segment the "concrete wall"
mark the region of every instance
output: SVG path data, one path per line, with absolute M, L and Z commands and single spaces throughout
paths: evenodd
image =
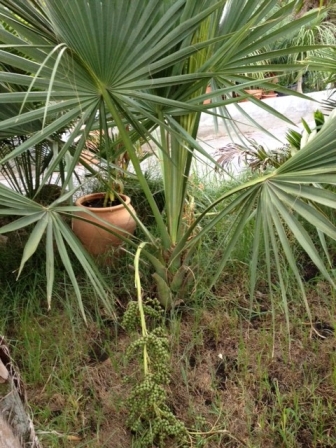
M 329 91 L 315 92 L 306 95 L 311 99 L 303 99 L 291 95 L 259 100 L 273 108 L 295 124 L 299 124 L 303 117 L 308 123 L 312 123 L 312 115 L 315 110 L 323 108 L 320 101 L 327 99 L 334 91 L 328 90 Z M 238 103 L 238 108 L 235 104 L 228 105 L 228 112 L 237 123 L 242 134 L 256 132 L 256 128 L 249 124 L 243 112 L 253 117 L 255 121 L 268 130 L 275 130 L 279 128 L 286 129 L 294 126 L 287 122 L 276 117 L 250 101 Z M 228 131 L 221 119 L 218 132 L 215 131 L 213 117 L 207 114 L 202 114 L 200 129 L 198 136 L 201 139 L 210 140 L 217 137 L 228 135 Z M 332 97 L 336 100 L 336 94 Z

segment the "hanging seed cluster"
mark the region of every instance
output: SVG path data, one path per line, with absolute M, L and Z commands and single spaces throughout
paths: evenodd
M 126 355 L 128 360 L 135 359 L 140 359 L 143 366 L 143 381 L 134 384 L 127 401 L 129 412 L 127 423 L 130 429 L 137 433 L 137 439 L 143 448 L 151 447 L 155 444 L 163 448 L 168 438 L 174 440 L 177 446 L 182 448 L 189 446 L 186 429 L 183 423 L 176 418 L 167 405 L 167 394 L 165 388 L 170 381 L 169 361 L 170 363 L 169 341 L 163 325 L 163 311 L 157 301 L 148 301 L 142 306 L 147 321 L 152 320 L 159 321 L 161 325 L 156 327 L 151 331 L 147 331 L 147 323 L 143 335 L 129 345 Z M 142 327 L 138 302 L 131 302 L 125 312 L 122 324 L 127 331 L 134 331 Z
M 139 306 L 137 301 L 131 301 L 128 305 L 123 317 L 122 321 L 122 325 L 126 331 L 131 332 L 138 331 L 141 327 L 141 322 Z M 143 311 L 146 317 L 147 321 L 150 319 L 157 322 L 162 323 L 164 311 L 158 300 L 154 299 L 147 299 L 146 303 L 142 305 Z

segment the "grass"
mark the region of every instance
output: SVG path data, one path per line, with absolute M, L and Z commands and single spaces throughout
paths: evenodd
M 171 382 L 167 390 L 169 407 L 190 431 L 190 448 L 237 447 L 263 448 L 280 447 L 328 448 L 336 446 L 336 351 L 335 328 L 335 292 L 316 275 L 306 281 L 307 292 L 316 331 L 312 333 L 305 309 L 290 272 L 285 276 L 289 293 L 290 332 L 287 331 L 283 305 L 275 284 L 273 309 L 260 265 L 261 276 L 251 309 L 248 276 L 249 246 L 252 236 L 251 229 L 247 229 L 235 250 L 231 261 L 214 288 L 208 292 L 207 279 L 223 249 L 220 245 L 227 223 L 223 223 L 199 247 L 197 254 L 197 282 L 190 299 L 166 316 L 165 323 L 169 333 L 171 360 Z M 50 448 L 90 447 L 95 448 L 143 448 L 142 441 L 129 431 L 125 424 L 128 413 L 126 402 L 131 387 L 124 378 L 133 377 L 138 364 L 126 360 L 125 351 L 137 334 L 127 334 L 119 323 L 129 301 L 135 299 L 133 272 L 128 266 L 133 263 L 131 256 L 122 257 L 114 268 L 105 268 L 106 279 L 114 285 L 118 303 L 119 321 L 114 321 L 104 313 L 81 272 L 76 272 L 80 281 L 89 324 L 84 324 L 76 304 L 76 300 L 60 267 L 57 273 L 57 287 L 51 311 L 47 311 L 44 289 L 42 253 L 29 264 L 19 282 L 10 274 L 19 264 L 20 244 L 2 247 L 0 258 L 1 286 L 0 333 L 5 335 L 24 381 L 36 428 L 43 446 Z M 220 187 L 195 187 L 194 196 L 197 204 L 206 202 L 205 198 L 220 194 Z M 146 295 L 154 296 L 149 273 L 142 267 L 142 283 Z M 166 448 L 179 446 L 172 440 L 166 440 Z M 305 270 L 305 258 L 301 268 Z

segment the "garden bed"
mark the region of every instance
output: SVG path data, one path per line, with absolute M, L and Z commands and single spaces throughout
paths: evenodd
M 336 399 L 335 385 L 336 351 L 334 308 L 334 291 L 313 271 L 305 280 L 314 326 L 310 326 L 309 319 L 294 282 L 288 277 L 290 326 L 288 330 L 282 301 L 274 289 L 273 303 L 261 277 L 251 308 L 248 287 L 247 255 L 243 242 L 237 247 L 232 261 L 211 292 L 206 292 L 206 276 L 214 266 L 208 260 L 218 252 L 216 241 L 210 234 L 198 254 L 202 270 L 198 273 L 196 286 L 190 299 L 165 316 L 164 324 L 169 336 L 170 370 L 171 380 L 166 389 L 168 407 L 189 431 L 189 447 L 232 447 L 257 446 L 268 448 L 279 446 L 328 448 L 336 445 L 335 419 Z M 74 266 L 82 290 L 88 321 L 85 325 L 61 266 L 56 263 L 57 287 L 51 311 L 47 310 L 44 295 L 43 255 L 37 255 L 28 266 L 22 279 L 16 284 L 13 269 L 19 262 L 19 254 L 12 238 L 1 255 L 2 284 L 1 331 L 6 337 L 27 388 L 27 394 L 36 430 L 42 445 L 49 448 L 64 447 L 120 448 L 148 446 L 125 425 L 129 412 L 127 401 L 133 386 L 141 377 L 141 361 L 126 359 L 127 347 L 140 336 L 139 331 L 127 333 L 120 323 L 129 302 L 135 299 L 133 272 L 128 268 L 133 258 L 122 257 L 111 273 L 107 268 L 106 277 L 116 285 L 114 289 L 117 299 L 117 320 L 107 315 L 96 300 L 83 273 Z M 144 297 L 153 297 L 153 286 L 144 270 L 142 274 Z M 171 448 L 179 446 L 176 440 L 167 438 L 164 447 Z M 302 277 L 309 267 L 302 258 Z

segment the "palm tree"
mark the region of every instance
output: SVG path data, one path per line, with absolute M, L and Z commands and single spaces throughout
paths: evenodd
M 335 197 L 331 192 L 311 186 L 315 183 L 331 183 L 336 166 L 334 120 L 304 149 L 275 171 L 234 189 L 215 202 L 197 218 L 186 219 L 186 202 L 192 160 L 198 151 L 209 157 L 196 140 L 201 112 L 229 118 L 225 106 L 238 100 L 231 95 L 233 90 L 242 92 L 253 80 L 246 73 L 292 70 L 298 66 L 278 66 L 261 63 L 276 56 L 294 53 L 297 48 L 287 48 L 276 53 L 265 50 L 269 45 L 313 20 L 321 11 L 313 11 L 287 24 L 286 17 L 293 9 L 295 1 L 276 10 L 277 0 L 146 0 L 140 6 L 131 0 L 71 0 L 0 0 L 0 18 L 8 26 L 0 29 L 0 39 L 4 44 L 0 53 L 0 63 L 9 64 L 14 70 L 0 72 L 0 84 L 21 86 L 21 93 L 0 94 L 2 109 L 8 111 L 8 118 L 0 122 L 0 132 L 7 132 L 38 119 L 42 121 L 41 129 L 0 161 L 5 163 L 54 133 L 73 123 L 69 138 L 46 173 L 46 178 L 69 151 L 73 157 L 63 187 L 69 183 L 90 131 L 99 128 L 108 137 L 108 127 L 115 126 L 132 163 L 138 180 L 156 219 L 157 234 L 153 235 L 142 223 L 138 223 L 144 235 L 141 254 L 152 264 L 159 298 L 166 306 L 170 307 L 192 278 L 192 255 L 198 241 L 226 215 L 234 214 L 233 226 L 228 231 L 225 254 L 211 282 L 217 281 L 246 223 L 254 219 L 255 231 L 251 267 L 251 291 L 255 285 L 260 243 L 264 242 L 270 283 L 273 256 L 285 304 L 286 295 L 279 258 L 279 246 L 284 253 L 304 293 L 304 289 L 289 242 L 289 233 L 293 234 L 327 278 L 332 281 L 317 249 L 301 223 L 301 219 L 309 219 L 320 232 L 336 238 L 335 228 L 314 205 L 314 201 L 335 208 Z M 77 208 L 60 204 L 74 193 L 69 191 L 46 208 L 0 185 L 0 215 L 18 215 L 19 219 L 0 229 L 1 234 L 36 223 L 25 247 L 19 273 L 46 233 L 47 296 L 50 303 L 54 274 L 54 240 L 81 304 L 80 292 L 68 253 L 69 248 L 76 256 L 107 307 L 109 300 L 95 264 L 89 257 L 61 218 L 61 214 L 72 214 Z M 162 175 L 164 183 L 166 219 L 156 204 L 141 168 L 134 142 L 139 139 L 155 143 L 160 153 Z M 199 223 L 215 205 L 226 200 L 230 203 L 199 232 L 195 231 Z M 14 115 L 9 107 L 12 103 L 32 107 Z M 217 88 L 211 94 L 204 94 L 210 82 Z M 131 240 L 128 245 L 136 249 L 139 242 Z M 269 106 L 251 98 L 254 102 L 269 110 Z M 203 104 L 210 97 L 213 103 Z M 296 214 L 291 213 L 295 202 Z

